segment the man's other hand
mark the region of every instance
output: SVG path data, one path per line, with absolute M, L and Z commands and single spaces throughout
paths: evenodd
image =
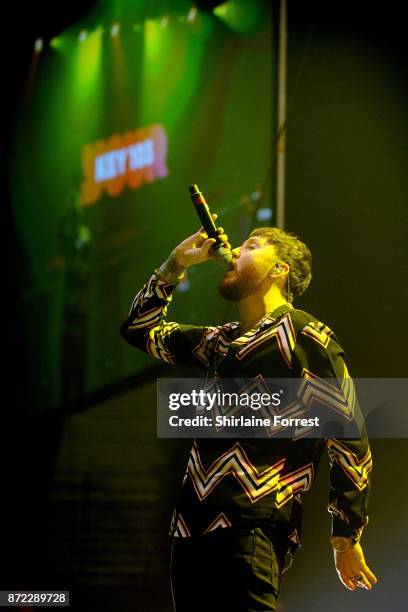
M 354 591 L 356 587 L 369 590 L 378 582 L 376 577 L 366 564 L 361 544 L 357 543 L 344 552 L 340 552 L 334 551 L 334 559 L 336 568 L 339 578 L 346 588 Z

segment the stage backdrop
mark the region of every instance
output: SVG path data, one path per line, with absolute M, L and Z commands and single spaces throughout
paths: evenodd
M 20 317 L 27 370 L 26 409 L 36 412 L 96 391 L 151 367 L 152 359 L 125 344 L 118 330 L 136 292 L 168 255 L 173 247 L 199 227 L 188 193 L 188 184 L 197 182 L 236 245 L 246 236 L 253 223 L 253 207 L 272 207 L 269 173 L 273 155 L 274 108 L 273 25 L 269 2 L 230 2 L 212 12 L 195 11 L 187 2 L 174 2 L 169 13 L 156 6 L 155 13 L 146 13 L 145 2 L 101 3 L 86 19 L 51 41 L 33 60 L 17 122 L 12 171 L 14 189 L 13 204 L 21 257 L 20 279 Z M 167 319 L 198 324 L 214 324 L 237 316 L 234 310 L 226 308 L 214 295 L 221 270 L 213 263 L 192 269 L 176 294 Z M 256 225 L 272 223 L 268 215 Z

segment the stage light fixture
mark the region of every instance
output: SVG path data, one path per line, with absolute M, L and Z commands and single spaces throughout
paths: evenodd
M 34 45 L 35 52 L 39 53 L 40 52 L 42 51 L 43 47 L 43 39 L 41 38 L 37 38 Z
M 167 16 L 163 16 L 161 20 L 160 19 L 160 24 L 161 28 L 165 28 L 168 24 L 169 20 L 169 17 Z
M 79 36 L 79 40 L 80 42 L 84 42 L 86 39 L 88 34 L 87 30 L 83 29 L 82 31 L 81 29 Z
M 116 36 L 119 34 L 120 30 L 120 25 L 118 22 L 114 22 L 116 23 L 112 24 L 111 31 L 111 36 Z
M 197 10 L 198 10 L 196 6 L 192 6 L 194 7 L 191 7 L 187 15 L 187 20 L 190 22 L 194 21 L 197 15 Z

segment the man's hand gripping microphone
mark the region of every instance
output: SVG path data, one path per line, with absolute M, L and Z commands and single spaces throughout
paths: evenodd
M 208 205 L 203 195 L 196 184 L 189 186 L 190 196 L 203 227 L 209 238 L 214 238 L 216 241 L 213 246 L 214 252 L 214 258 L 217 263 L 231 269 L 233 268 L 232 263 L 232 255 L 231 250 L 225 247 L 218 232 Z

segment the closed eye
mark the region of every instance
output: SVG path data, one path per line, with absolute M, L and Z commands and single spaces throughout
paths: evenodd
M 252 240 L 251 242 L 247 242 L 242 245 L 241 249 L 251 249 L 251 250 L 259 248 L 260 245 L 259 245 L 258 241 Z

